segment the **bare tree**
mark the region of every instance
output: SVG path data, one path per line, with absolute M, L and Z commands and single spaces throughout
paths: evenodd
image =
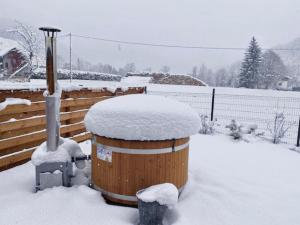
M 37 57 L 40 50 L 41 50 L 42 42 L 41 36 L 36 33 L 36 29 L 33 27 L 29 25 L 22 23 L 19 21 L 15 21 L 16 25 L 13 29 L 10 29 L 6 31 L 10 33 L 11 33 L 13 38 L 20 44 L 27 54 L 30 71 L 30 73 L 33 69 L 34 65 L 33 60 L 35 59 L 37 65 L 38 61 Z
M 284 115 L 284 113 L 278 113 L 278 111 L 275 115 L 274 121 L 273 124 L 268 124 L 268 126 L 267 127 L 272 136 L 272 141 L 275 145 L 276 144 L 280 143 L 282 138 L 284 138 L 286 133 L 292 125 L 287 125 L 286 123 L 286 119 Z
M 274 89 L 277 87 L 277 82 L 279 81 L 280 77 L 283 77 L 287 75 L 287 70 L 282 60 L 279 55 L 277 55 L 274 51 L 270 50 L 267 50 L 262 56 L 262 61 L 260 67 L 260 71 L 261 77 L 260 81 L 262 88 L 269 89 L 271 88 Z

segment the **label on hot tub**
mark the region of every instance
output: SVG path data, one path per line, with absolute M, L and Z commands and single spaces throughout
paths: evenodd
M 112 162 L 112 151 L 107 149 L 105 149 L 105 147 L 101 145 L 97 145 L 97 157 L 101 160 L 107 161 L 108 162 Z

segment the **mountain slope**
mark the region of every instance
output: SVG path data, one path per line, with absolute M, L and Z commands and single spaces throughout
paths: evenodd
M 294 49 L 297 49 L 293 51 L 276 51 L 277 55 L 278 53 L 282 59 L 287 66 L 295 67 L 299 67 L 300 65 L 300 38 L 298 38 L 294 40 L 285 44 L 279 45 L 274 48 Z

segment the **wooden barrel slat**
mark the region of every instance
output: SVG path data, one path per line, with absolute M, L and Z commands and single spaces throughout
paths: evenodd
M 186 184 L 188 173 L 188 155 L 189 147 L 184 145 L 189 142 L 189 138 L 184 138 L 175 140 L 157 141 L 130 141 L 108 138 L 95 135 L 94 142 L 92 146 L 92 182 L 95 187 L 103 191 L 104 197 L 108 200 L 117 203 L 129 205 L 135 205 L 138 203 L 133 200 L 126 200 L 129 195 L 130 198 L 134 197 L 137 191 L 153 185 L 167 182 L 172 183 L 178 188 L 182 188 Z M 150 151 L 156 149 L 172 148 L 172 146 L 184 146 L 183 149 L 173 152 L 158 154 L 129 154 L 121 152 L 112 152 L 112 162 L 102 160 L 97 157 L 97 144 L 102 146 L 113 147 L 128 149 L 140 149 L 141 151 Z M 114 196 L 110 194 L 116 194 L 121 196 L 125 196 L 125 200 Z

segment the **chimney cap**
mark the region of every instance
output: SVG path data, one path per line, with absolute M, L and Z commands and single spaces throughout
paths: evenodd
M 60 32 L 61 30 L 57 28 L 51 27 L 40 27 L 39 30 L 47 32 Z

